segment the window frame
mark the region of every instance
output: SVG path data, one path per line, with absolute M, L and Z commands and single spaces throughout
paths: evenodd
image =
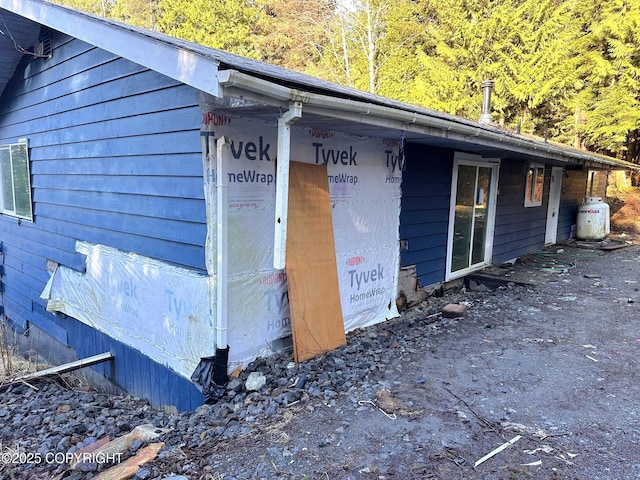
M 543 202 L 545 167 L 543 164 L 532 163 L 527 165 L 527 168 L 525 176 L 525 184 L 524 207 L 534 207 L 541 206 Z
M 30 163 L 28 141 L 27 139 L 20 139 L 16 142 L 0 144 L 0 214 L 9 216 L 28 221 L 33 222 L 33 202 L 31 184 Z M 18 193 L 21 188 L 28 199 L 28 210 L 25 214 L 21 211 L 18 199 Z M 15 150 L 20 147 L 24 148 L 25 159 L 23 168 L 14 161 L 16 154 Z M 12 206 L 8 208 L 5 204 L 5 188 L 9 181 L 11 184 Z M 9 159 L 10 176 L 6 179 L 5 151 L 9 153 L 8 161 Z M 20 179 L 23 176 L 27 184 L 16 185 L 16 179 Z

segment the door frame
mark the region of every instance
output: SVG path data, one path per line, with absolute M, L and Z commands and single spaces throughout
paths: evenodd
M 445 281 L 451 280 L 462 277 L 468 274 L 491 264 L 492 257 L 498 187 L 498 182 L 500 162 L 500 158 L 485 158 L 479 155 L 475 155 L 461 152 L 455 152 L 453 161 L 451 190 L 450 199 L 446 262 Z M 492 170 L 489 198 L 489 207 L 487 213 L 487 227 L 485 237 L 485 244 L 484 261 L 451 273 L 453 248 L 455 213 L 457 191 L 458 169 L 459 165 L 464 165 L 489 168 Z
M 563 172 L 563 168 L 554 166 L 551 170 L 548 203 L 547 216 L 545 234 L 545 245 L 555 244 L 557 240 L 558 222 L 558 217 L 560 202 L 562 182 Z

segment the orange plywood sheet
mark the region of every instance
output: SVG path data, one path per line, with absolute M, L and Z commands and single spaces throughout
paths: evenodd
M 304 361 L 345 344 L 346 340 L 340 298 L 327 172 L 325 166 L 295 162 L 290 163 L 286 254 L 286 270 L 288 283 L 291 324 L 292 328 L 295 361 Z

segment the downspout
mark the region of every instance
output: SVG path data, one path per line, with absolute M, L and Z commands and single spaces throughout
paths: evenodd
M 205 199 L 207 231 L 205 245 L 205 261 L 208 278 L 208 296 L 210 317 L 216 316 L 211 323 L 214 332 L 215 352 L 213 359 L 213 380 L 219 386 L 226 384 L 228 377 L 228 357 L 229 349 L 227 339 L 227 274 L 228 270 L 227 239 L 227 191 L 226 186 L 223 182 L 225 178 L 224 167 L 229 145 L 225 137 L 221 137 L 216 141 L 212 132 L 206 131 L 201 131 L 201 140 L 203 156 L 204 194 Z M 210 360 L 211 356 L 200 360 Z M 214 233 L 215 237 L 215 255 L 214 252 Z
M 217 299 L 216 304 L 216 348 L 225 348 L 227 345 L 227 289 L 228 269 L 229 265 L 227 252 L 229 243 L 227 236 L 227 187 L 222 181 L 226 177 L 224 169 L 225 164 L 223 156 L 228 146 L 226 137 L 220 137 L 216 142 L 216 207 L 218 220 L 216 224 L 216 295 Z
M 278 141 L 277 146 L 275 223 L 274 236 L 274 254 L 273 265 L 275 269 L 284 269 L 286 258 L 286 242 L 288 205 L 289 171 L 291 143 L 291 125 L 301 118 L 302 114 L 302 102 L 298 101 L 290 102 L 290 109 L 281 116 L 278 120 Z
M 219 351 L 224 349 L 228 352 L 227 329 L 227 304 L 228 297 L 227 293 L 228 283 L 228 236 L 227 219 L 228 215 L 227 186 L 224 182 L 225 176 L 225 155 L 228 151 L 227 139 L 223 136 L 216 141 L 216 215 L 217 219 L 216 234 L 216 314 L 215 330 L 216 344 L 216 360 L 218 360 Z

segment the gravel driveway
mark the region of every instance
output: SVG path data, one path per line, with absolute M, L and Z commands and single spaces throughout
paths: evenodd
M 141 466 L 134 478 L 251 479 L 627 479 L 640 478 L 640 249 L 637 244 L 610 251 L 574 245 L 558 246 L 525 258 L 512 268 L 493 269 L 503 285 L 477 283 L 430 298 L 392 321 L 348 334 L 348 346 L 311 361 L 295 365 L 288 354 L 253 361 L 238 379 L 231 380 L 224 398 L 193 413 L 177 415 L 155 411 L 139 399 L 76 391 L 51 383 L 37 385 L 38 391 L 26 386 L 13 387 L 0 395 L 1 478 L 91 478 L 110 465 L 88 462 L 73 470 L 63 461 L 66 455 L 106 437 L 120 437 L 142 423 L 172 430 L 158 438 L 165 443 L 157 458 Z M 466 316 L 448 320 L 437 313 L 446 303 L 462 303 L 468 307 Z M 44 456 L 58 451 L 62 456 L 48 456 L 52 461 L 29 462 L 10 452 Z M 137 439 L 122 455 L 121 461 L 141 450 L 149 441 Z M 245 381 L 251 372 L 259 390 L 247 392 Z

